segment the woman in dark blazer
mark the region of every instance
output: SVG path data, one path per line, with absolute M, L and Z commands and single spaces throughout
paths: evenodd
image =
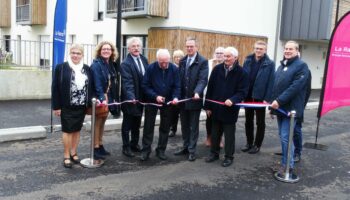
M 117 72 L 114 66 L 115 61 L 118 57 L 118 53 L 114 45 L 110 42 L 106 41 L 101 41 L 96 48 L 95 57 L 91 66 L 93 78 L 94 93 L 97 99 L 97 105 L 96 109 L 105 108 L 107 112 L 96 115 L 95 126 L 94 149 L 94 155 L 96 160 L 102 159 L 111 154 L 105 150 L 102 139 L 103 137 L 104 127 L 108 114 L 107 104 L 117 101 L 115 93 L 117 92 L 115 88 L 112 90 L 112 86 L 118 84 L 116 83 L 117 77 Z
M 91 97 L 91 74 L 89 66 L 84 64 L 82 59 L 84 54 L 84 50 L 83 47 L 77 44 L 73 44 L 69 51 L 69 56 L 68 61 L 56 66 L 54 76 L 52 83 L 52 105 L 54 114 L 61 117 L 62 130 L 63 134 L 64 156 L 63 165 L 67 168 L 72 168 L 73 163 L 78 164 L 80 161 L 77 152 L 80 136 L 80 131 L 83 125 L 86 109 L 89 104 L 88 101 Z

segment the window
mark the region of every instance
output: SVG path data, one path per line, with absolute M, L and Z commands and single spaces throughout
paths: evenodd
M 103 16 L 105 7 L 106 6 L 105 4 L 105 0 L 95 0 L 94 3 L 95 1 L 94 12 L 94 20 L 99 21 L 103 20 Z
M 6 35 L 4 36 L 5 42 L 5 50 L 6 52 L 10 52 L 10 48 L 11 50 L 10 45 L 11 41 L 9 40 L 11 40 L 11 36 L 10 35 Z
M 68 39 L 67 42 L 68 43 L 72 44 L 76 43 L 76 35 L 74 34 L 70 34 L 72 35 L 69 35 L 67 39 Z
M 98 45 L 103 39 L 103 35 L 101 34 L 96 34 L 98 35 L 94 35 L 94 44 Z
M 46 35 L 41 35 L 39 36 L 40 40 L 40 46 L 39 50 L 40 58 L 40 66 L 47 67 L 51 66 L 50 65 L 50 36 Z
M 29 21 L 30 19 L 30 0 L 16 0 L 16 22 Z

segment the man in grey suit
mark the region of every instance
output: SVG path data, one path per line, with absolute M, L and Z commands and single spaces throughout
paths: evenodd
M 186 47 L 187 54 L 180 62 L 179 68 L 180 72 L 181 88 L 181 99 L 192 98 L 191 100 L 180 104 L 181 109 L 180 114 L 181 124 L 183 143 L 183 147 L 174 153 L 174 155 L 188 155 L 188 161 L 195 161 L 196 157 L 195 155 L 197 142 L 199 133 L 199 118 L 201 110 L 203 106 L 203 101 L 200 99 L 203 98 L 203 92 L 207 84 L 208 80 L 208 61 L 202 56 L 198 53 L 198 47 L 197 42 L 195 38 L 187 38 L 185 43 Z

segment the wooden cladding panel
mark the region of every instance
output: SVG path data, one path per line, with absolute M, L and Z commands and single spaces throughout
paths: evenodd
M 36 25 L 46 25 L 47 15 L 47 0 L 32 0 L 32 5 L 31 3 L 32 8 L 31 12 L 32 16 L 32 20 L 31 24 Z
M 0 0 L 0 27 L 2 28 L 6 27 L 10 27 L 11 25 L 11 0 Z
M 148 15 L 153 16 L 164 17 L 168 17 L 168 0 L 149 0 L 148 3 Z
M 266 37 L 239 35 L 224 33 L 219 33 L 202 31 L 181 29 L 164 29 L 150 28 L 148 34 L 148 47 L 157 49 L 160 48 L 166 48 L 172 51 L 178 49 L 180 49 L 186 52 L 185 45 L 186 38 L 191 36 L 197 38 L 198 50 L 200 54 L 208 59 L 212 59 L 215 49 L 220 46 L 226 47 L 233 46 L 238 49 L 239 53 L 239 62 L 243 65 L 244 58 L 253 51 L 253 47 L 254 43 L 258 40 L 262 40 L 267 41 Z M 148 57 L 151 62 L 156 60 L 155 55 L 155 51 L 150 51 Z

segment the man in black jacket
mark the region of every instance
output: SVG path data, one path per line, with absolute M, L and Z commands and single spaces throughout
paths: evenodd
M 216 100 L 214 101 L 224 102 L 223 105 L 206 101 L 205 108 L 208 116 L 212 116 L 212 143 L 210 153 L 205 162 L 212 162 L 219 159 L 220 147 L 220 140 L 224 132 L 225 142 L 224 148 L 225 152 L 225 158 L 221 165 L 224 167 L 229 167 L 233 162 L 235 147 L 235 136 L 236 124 L 240 107 L 233 104 L 242 102 L 248 91 L 248 74 L 238 63 L 237 59 L 238 55 L 238 51 L 233 47 L 227 47 L 224 51 L 224 63 L 217 65 L 213 70 L 210 77 L 206 95 L 206 100 Z
M 266 42 L 260 40 L 254 43 L 254 53 L 247 56 L 243 65 L 243 69 L 247 71 L 249 78 L 249 88 L 247 97 L 245 99 L 246 102 L 270 102 L 271 100 L 272 89 L 274 80 L 275 67 L 275 63 L 270 59 L 266 53 L 267 47 Z M 247 140 L 246 146 L 241 149 L 243 152 L 247 152 L 251 154 L 258 153 L 263 142 L 264 137 L 265 133 L 265 122 L 266 108 L 264 107 L 262 108 L 245 108 L 245 129 Z M 256 117 L 256 123 L 257 127 L 256 131 L 256 135 L 254 138 L 254 114 Z
M 142 87 L 148 103 L 149 102 L 157 103 L 162 105 L 162 107 L 158 107 L 150 105 L 145 107 L 145 117 L 142 144 L 142 148 L 141 161 L 147 161 L 152 150 L 151 146 L 153 141 L 155 121 L 158 109 L 160 110 L 160 117 L 159 134 L 158 145 L 156 149 L 156 155 L 160 160 L 165 160 L 168 158 L 165 154 L 171 123 L 171 108 L 172 104 L 177 104 L 177 102 L 180 97 L 180 85 L 178 69 L 174 64 L 170 63 L 170 52 L 166 49 L 159 49 L 157 52 L 157 61 L 150 64 L 144 77 Z
M 191 100 L 185 102 L 180 105 L 181 109 L 180 114 L 181 124 L 183 143 L 183 147 L 179 150 L 174 153 L 176 155 L 188 155 L 188 160 L 193 162 L 196 158 L 195 154 L 197 142 L 199 133 L 199 118 L 203 102 L 200 98 L 203 98 L 203 92 L 207 84 L 208 70 L 208 61 L 202 56 L 198 52 L 198 48 L 196 40 L 193 38 L 188 38 L 186 41 L 186 47 L 187 55 L 180 61 L 179 70 L 180 68 L 181 91 L 181 99 L 193 98 Z
M 127 103 L 122 105 L 123 119 L 122 126 L 123 154 L 128 157 L 134 157 L 133 152 L 140 152 L 141 150 L 138 144 L 139 140 L 140 130 L 139 131 L 143 110 L 143 106 L 140 104 L 136 104 L 136 100 L 143 101 L 143 92 L 141 87 L 144 74 L 148 65 L 148 61 L 140 52 L 142 48 L 142 41 L 136 37 L 132 37 L 127 40 L 128 54 L 124 61 L 121 64 L 121 79 L 122 97 L 122 101 L 132 101 L 132 103 Z M 130 142 L 129 135 L 131 129 L 131 140 Z

